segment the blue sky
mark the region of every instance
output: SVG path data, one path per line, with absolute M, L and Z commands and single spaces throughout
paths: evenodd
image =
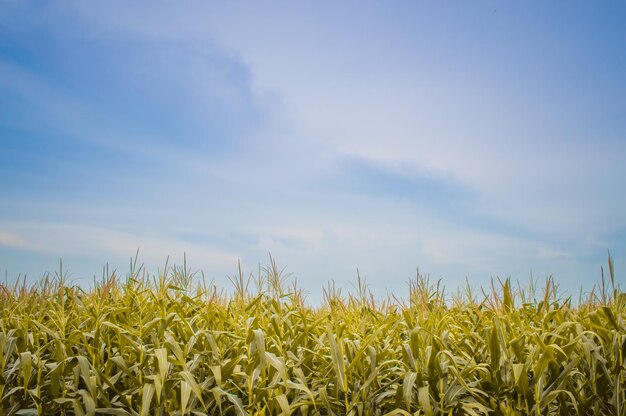
M 467 279 L 476 286 L 501 275 L 525 281 L 553 274 L 564 290 L 577 294 L 579 287 L 592 288 L 610 248 L 620 276 L 626 253 L 626 28 L 626 5 L 622 2 L 445 2 L 184 2 L 55 2 L 1 1 L 0 16 L 0 266 L 10 280 L 24 272 L 33 280 L 63 260 L 75 281 L 89 283 L 106 262 L 123 273 L 137 248 L 150 271 L 162 266 L 167 256 L 179 263 L 186 252 L 189 263 L 223 286 L 236 271 L 238 258 L 249 271 L 267 262 L 269 252 L 294 275 L 315 301 L 329 279 L 349 290 L 358 269 L 377 293 L 402 292 L 417 267 L 454 289 Z

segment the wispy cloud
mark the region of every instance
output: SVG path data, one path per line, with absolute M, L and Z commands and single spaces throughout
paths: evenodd
M 129 257 L 139 250 L 141 261 L 145 263 L 149 271 L 155 272 L 157 267 L 162 266 L 169 256 L 174 263 L 181 263 L 184 253 L 190 259 L 190 263 L 196 270 L 205 269 L 210 275 L 223 277 L 235 270 L 238 258 L 236 254 L 208 244 L 189 242 L 155 233 L 139 233 L 94 226 L 79 225 L 70 223 L 59 223 L 13 222 L 2 227 L 11 231 L 0 231 L 0 244 L 34 253 L 38 253 L 54 259 L 67 258 L 73 259 L 88 258 L 98 266 L 108 263 L 122 272 L 126 272 Z M 97 268 L 86 271 L 82 261 L 78 261 L 78 272 L 84 275 L 75 276 L 82 279 L 88 278 L 97 272 Z M 70 270 L 77 271 L 71 261 L 66 263 Z M 47 265 L 48 268 L 55 265 Z
M 9 197 L 1 205 L 3 253 L 30 253 L 33 265 L 39 253 L 47 259 L 72 253 L 81 267 L 111 258 L 124 259 L 140 248 L 147 262 L 161 264 L 165 255 L 185 252 L 201 266 L 222 274 L 240 258 L 251 269 L 270 252 L 289 266 L 311 290 L 328 278 L 353 277 L 356 266 L 381 290 L 404 281 L 417 267 L 451 279 L 487 279 L 490 275 L 511 274 L 524 279 L 529 272 L 570 276 L 573 287 L 595 273 L 608 248 L 622 250 L 626 243 L 622 230 L 626 228 L 624 154 L 626 69 L 618 39 L 625 34 L 617 5 L 612 11 L 593 6 L 566 8 L 541 5 L 507 5 L 496 14 L 486 2 L 462 6 L 462 12 L 439 4 L 358 5 L 323 5 L 284 4 L 280 6 L 190 3 L 184 5 L 72 2 L 47 6 L 31 20 L 30 4 L 11 3 L 0 14 L 0 132 L 3 144 L 0 190 Z
M 23 239 L 19 236 L 6 231 L 0 229 L 0 245 L 2 245 L 14 248 L 25 249 L 32 249 L 33 245 Z

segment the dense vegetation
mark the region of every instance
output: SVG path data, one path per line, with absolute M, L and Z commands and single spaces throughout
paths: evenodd
M 300 290 L 286 285 L 284 277 L 273 262 L 251 279 L 233 277 L 234 291 L 230 296 L 188 272 L 187 267 L 170 267 L 150 278 L 131 262 L 131 271 L 123 280 L 110 273 L 89 290 L 65 283 L 62 271 L 30 287 L 22 283 L 0 287 L 0 414 L 151 415 L 179 414 L 210 415 L 409 415 L 626 414 L 625 370 L 626 344 L 626 296 L 614 282 L 613 269 L 609 258 L 609 278 L 577 302 L 561 298 L 553 281 L 548 279 L 543 290 L 514 288 L 509 280 L 499 281 L 487 292 L 473 293 L 470 288 L 449 298 L 439 286 L 420 276 L 408 284 L 408 293 L 376 300 L 359 280 L 355 293 L 344 296 L 332 286 L 325 288 L 323 305 L 308 307 Z

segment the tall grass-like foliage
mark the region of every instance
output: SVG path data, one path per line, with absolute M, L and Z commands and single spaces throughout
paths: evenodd
M 112 272 L 88 290 L 67 284 L 61 271 L 31 287 L 21 283 L 0 286 L 0 415 L 463 415 L 626 415 L 626 296 L 615 283 L 612 264 L 609 258 L 609 279 L 578 302 L 560 298 L 555 283 L 548 278 L 542 291 L 533 286 L 523 291 L 508 280 L 496 282 L 487 292 L 475 293 L 470 288 L 446 298 L 442 287 L 419 275 L 408 284 L 408 292 L 377 300 L 359 278 L 356 293 L 344 295 L 333 284 L 325 288 L 322 306 L 308 306 L 300 289 L 288 284 L 273 260 L 250 279 L 241 273 L 233 279 L 235 291 L 229 295 L 190 273 L 186 267 L 167 267 L 156 276 L 149 276 L 131 262 L 130 274 L 122 281 Z

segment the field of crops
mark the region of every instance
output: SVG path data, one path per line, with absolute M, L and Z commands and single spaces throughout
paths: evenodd
M 20 283 L 0 287 L 0 415 L 169 415 L 513 415 L 534 414 L 625 415 L 626 295 L 616 286 L 610 261 L 606 279 L 582 299 L 561 298 L 553 281 L 548 279 L 543 289 L 521 289 L 507 280 L 497 282 L 489 289 L 446 294 L 441 287 L 418 275 L 404 291 L 386 299 L 375 299 L 359 280 L 353 293 L 345 295 L 331 285 L 325 288 L 323 305 L 308 306 L 301 291 L 287 281 L 273 262 L 249 280 L 241 274 L 232 280 L 234 288 L 227 294 L 189 273 L 185 267 L 166 268 L 157 276 L 147 276 L 132 263 L 130 273 L 121 279 L 110 273 L 89 290 L 63 282 L 62 272 L 31 286 Z

